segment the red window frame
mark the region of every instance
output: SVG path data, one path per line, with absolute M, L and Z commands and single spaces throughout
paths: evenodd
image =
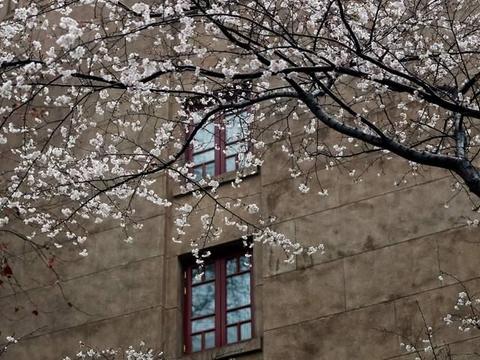
M 215 271 L 215 280 L 207 280 L 204 273 L 199 283 L 192 284 L 193 270 L 198 269 L 198 266 L 192 265 L 186 267 L 184 271 L 184 349 L 185 353 L 194 353 L 224 346 L 250 340 L 255 336 L 255 320 L 253 290 L 253 257 L 249 255 L 250 268 L 246 270 L 241 268 L 240 263 L 240 258 L 246 255 L 245 251 L 234 251 L 225 256 L 217 257 L 210 260 L 204 266 L 213 264 Z M 192 321 L 212 316 L 212 314 L 202 316 L 192 317 L 192 288 L 197 285 L 207 284 L 214 281 L 215 295 L 215 329 L 211 328 L 195 332 L 192 331 Z M 239 306 L 227 309 L 227 278 L 249 273 L 250 299 L 249 304 Z M 250 308 L 250 318 L 234 322 L 227 324 L 227 313 L 247 308 Z M 205 334 L 212 331 L 215 333 L 215 346 L 208 348 L 205 347 Z M 202 334 L 201 339 L 201 349 L 197 351 L 193 351 L 192 346 L 192 336 Z M 237 341 L 232 342 L 228 342 L 227 335 L 227 328 L 231 328 L 236 326 L 237 332 Z M 250 322 L 250 337 L 242 340 L 240 331 L 242 325 Z M 227 273 L 226 261 L 236 259 L 236 263 L 237 271 L 233 273 Z
M 243 137 L 227 143 L 227 130 L 225 124 L 225 118 L 233 113 L 228 113 L 217 117 L 213 122 L 214 130 L 213 139 L 214 137 L 214 143 L 213 148 L 203 149 L 200 151 L 195 152 L 192 144 L 187 148 L 186 157 L 187 162 L 194 162 L 193 159 L 194 155 L 203 153 L 214 150 L 214 160 L 199 164 L 200 165 L 195 164 L 192 168 L 192 170 L 200 166 L 202 167 L 202 176 L 206 178 L 206 165 L 209 164 L 214 163 L 214 176 L 218 176 L 227 172 L 227 159 L 235 157 L 235 168 L 228 171 L 235 171 L 241 168 L 238 157 L 239 152 L 229 156 L 226 155 L 227 146 L 230 146 L 240 142 L 246 142 L 246 138 Z M 191 123 L 187 136 L 193 131 L 195 125 Z M 248 112 L 248 110 L 244 110 L 240 112 Z

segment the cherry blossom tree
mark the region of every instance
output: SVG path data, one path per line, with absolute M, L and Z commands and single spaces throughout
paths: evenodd
M 474 349 L 468 347 L 464 348 L 458 346 L 452 349 L 452 345 L 444 338 L 439 333 L 442 327 L 434 327 L 429 324 L 424 313 L 420 303 L 416 301 L 417 306 L 421 321 L 422 328 L 415 338 L 405 338 L 402 334 L 398 334 L 403 340 L 400 344 L 401 349 L 406 353 L 411 355 L 411 360 L 442 359 L 448 360 L 463 359 L 476 359 L 480 358 L 480 353 Z M 458 332 L 465 334 L 472 332 L 475 333 L 480 329 L 479 310 L 480 299 L 477 293 L 471 290 L 466 284 L 450 274 L 444 273 L 438 277 L 443 281 L 444 276 L 455 280 L 459 285 L 461 289 L 455 303 L 454 301 L 450 312 L 446 313 L 443 319 L 444 327 L 449 328 L 450 333 Z
M 217 207 L 228 214 L 227 225 L 235 226 L 262 241 L 280 242 L 291 254 L 304 249 L 270 230 L 266 218 L 250 223 L 236 213 L 235 205 L 257 214 L 259 206 L 232 201 L 227 203 L 216 200 L 218 180 L 194 175 L 192 162 L 184 160 L 198 133 L 220 115 L 248 110 L 250 115 L 243 118 L 249 149 L 239 154 L 241 164 L 235 185 L 241 182 L 242 169 L 262 166 L 267 139 L 284 140 L 283 149 L 291 159 L 290 176 L 305 179 L 298 190 L 307 193 L 313 180 L 312 169 L 331 168 L 351 158 L 370 153 L 378 157 L 400 157 L 409 160 L 413 174 L 423 165 L 446 169 L 458 180 L 457 185 L 475 196 L 480 196 L 478 109 L 478 11 L 464 1 L 372 1 L 296 0 L 239 2 L 179 0 L 155 4 L 84 0 L 80 1 L 20 2 L 2 3 L 6 14 L 1 25 L 1 148 L 10 158 L 3 166 L 3 182 L 0 205 L 2 231 L 10 232 L 34 246 L 62 246 L 62 238 L 81 246 L 80 255 L 88 254 L 82 245 L 87 235 L 85 223 L 116 219 L 125 229 L 127 241 L 129 226 L 136 226 L 132 199 L 139 198 L 164 208 L 172 205 L 169 199 L 153 190 L 154 176 L 163 172 L 200 200 L 207 198 L 216 201 Z M 181 235 L 193 205 L 179 207 L 176 223 Z M 21 234 L 5 226 L 16 217 L 32 230 Z M 210 215 L 202 217 L 207 236 L 215 236 Z M 292 140 L 292 129 L 300 124 L 302 141 Z M 2 270 L 3 276 L 10 273 L 7 263 Z M 323 136 L 329 130 L 339 136 Z M 328 189 L 323 189 L 319 195 L 328 195 Z M 41 234 L 48 240 L 36 241 Z
M 80 341 L 80 349 L 73 355 L 64 357 L 63 360 L 71 360 L 75 359 L 80 360 L 92 360 L 96 359 L 113 360 L 167 360 L 163 353 L 164 352 L 147 347 L 145 343 L 141 342 L 138 346 L 131 346 L 124 348 L 115 348 L 97 349 L 97 348 L 86 344 Z M 0 357 L 5 354 L 9 346 L 13 344 L 17 344 L 18 340 L 10 336 L 6 337 L 6 343 L 1 345 L 0 350 Z
M 88 255 L 86 242 L 90 225 L 115 220 L 124 230 L 127 243 L 133 240 L 132 233 L 142 226 L 135 214 L 137 199 L 161 207 L 175 207 L 176 241 L 191 241 L 193 252 L 202 264 L 202 244 L 219 236 L 223 227 L 233 226 L 255 241 L 282 246 L 289 261 L 302 252 L 324 251 L 321 244 L 306 248 L 271 229 L 272 218 L 256 204 L 218 196 L 220 180 L 212 175 L 195 173 L 195 164 L 187 154 L 202 143 L 198 137 L 207 127 L 222 128 L 219 117 L 240 114 L 246 148 L 238 151 L 231 186 L 242 187 L 242 178 L 262 165 L 271 142 L 279 142 L 290 161 L 289 176 L 302 179 L 299 192 L 309 193 L 317 170 L 345 166 L 352 177 L 356 175 L 353 159 L 366 156 L 372 161 L 397 157 L 408 161 L 413 176 L 424 166 L 449 170 L 457 190 L 470 193 L 475 207 L 480 196 L 479 65 L 479 3 L 460 0 L 362 0 L 253 0 L 249 1 L 175 0 L 149 3 L 117 0 L 57 0 L 43 1 L 1 0 L 3 16 L 0 26 L 0 150 L 2 154 L 0 200 L 0 231 L 32 247 L 51 269 L 55 248 L 76 245 L 81 256 Z M 192 202 L 176 206 L 154 187 L 158 176 L 167 176 L 182 192 L 192 192 Z M 212 202 L 215 210 L 200 214 L 204 232 L 197 239 L 184 239 L 191 217 L 202 201 Z M 14 275 L 3 244 L 0 282 Z M 328 196 L 328 188 L 322 188 L 315 196 Z
M 89 360 L 99 359 L 112 360 L 167 360 L 163 352 L 150 348 L 149 349 L 143 341 L 137 347 L 130 346 L 124 349 L 114 349 L 110 348 L 106 349 L 98 349 L 80 342 L 80 351 L 76 353 L 73 357 L 67 356 L 62 360 L 74 360 L 72 359 Z
M 135 198 L 163 207 L 172 206 L 169 198 L 155 191 L 156 176 L 163 173 L 177 183 L 183 191 L 193 191 L 194 201 L 176 208 L 177 241 L 181 241 L 193 210 L 204 200 L 213 201 L 226 226 L 234 226 L 257 241 L 282 245 L 291 261 L 296 253 L 321 251 L 322 245 L 305 248 L 268 228 L 271 221 L 256 204 L 246 204 L 239 199 L 218 200 L 218 178 L 195 174 L 193 161 L 184 161 L 201 132 L 211 124 L 219 128 L 218 116 L 246 112 L 241 119 L 247 148 L 238 153 L 235 186 L 239 186 L 247 170 L 261 166 L 270 141 L 283 141 L 282 149 L 291 160 L 290 175 L 303 179 L 298 191 L 307 193 L 318 169 L 347 165 L 352 158 L 369 155 L 372 159 L 398 157 L 408 160 L 413 175 L 424 165 L 449 170 L 458 188 L 471 194 L 474 202 L 480 194 L 478 109 L 478 11 L 462 0 L 452 2 L 411 0 L 385 1 L 296 0 L 236 2 L 175 0 L 154 4 L 83 0 L 79 1 L 3 2 L 0 97 L 1 101 L 0 146 L 6 160 L 2 166 L 2 187 L 0 197 L 1 231 L 17 237 L 40 252 L 73 243 L 83 256 L 87 255 L 88 224 L 112 219 L 125 229 L 125 241 L 132 241 L 131 231 L 142 226 L 135 220 Z M 211 212 L 201 215 L 205 239 L 218 237 L 223 226 L 214 226 Z M 4 259 L 0 275 L 10 277 L 12 269 Z M 52 257 L 42 254 L 45 265 L 51 266 Z M 241 215 L 241 211 L 258 217 L 253 221 Z M 13 220 L 21 222 L 24 227 L 8 227 Z M 194 254 L 201 248 L 198 241 L 193 241 Z M 320 196 L 328 196 L 328 189 L 321 186 Z M 298 128 L 302 139 L 293 136 Z M 349 168 L 350 175 L 355 176 L 355 168 Z

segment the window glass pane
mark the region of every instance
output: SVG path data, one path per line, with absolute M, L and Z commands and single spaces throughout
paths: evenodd
M 201 270 L 199 269 L 192 269 L 192 284 L 201 283 L 202 281 Z
M 240 330 L 241 336 L 241 340 L 246 340 L 251 338 L 251 323 L 249 322 L 247 323 L 241 324 Z
M 244 142 L 237 142 L 233 144 L 231 144 L 226 146 L 226 148 L 225 152 L 226 156 L 229 156 L 241 153 L 246 153 L 248 148 L 246 143 Z
M 195 335 L 191 337 L 192 341 L 192 352 L 196 352 L 201 350 L 202 347 L 201 342 L 201 334 L 197 335 Z
M 227 143 L 240 140 L 245 137 L 245 133 L 244 129 L 245 125 L 245 120 L 241 117 L 241 113 L 237 113 L 239 114 L 234 114 L 226 116 L 225 121 L 226 135 L 226 139 Z
M 213 163 L 206 164 L 205 167 L 205 176 L 209 175 L 213 177 L 215 174 L 215 163 L 211 162 Z
M 239 275 L 233 276 L 227 278 L 227 309 L 235 308 L 246 305 L 250 304 L 250 272 Z
M 201 129 L 197 132 L 194 138 L 194 152 L 205 150 L 214 147 L 214 139 L 215 129 L 214 124 L 208 124 Z
M 232 171 L 236 170 L 236 156 L 234 156 L 226 159 L 226 171 Z
M 253 121 L 253 113 L 252 113 L 248 111 L 241 111 L 243 112 L 239 112 L 235 115 L 240 119 L 241 119 L 241 123 L 244 128 L 248 123 Z
M 214 161 L 214 150 L 210 150 L 208 151 L 196 154 L 193 155 L 193 161 L 196 165 L 212 161 Z
M 227 342 L 228 344 L 233 343 L 238 341 L 237 336 L 237 327 L 236 325 L 227 328 Z
M 241 256 L 243 257 L 240 257 L 240 271 L 245 271 L 250 269 L 250 257 L 245 256 Z
M 237 272 L 237 260 L 238 259 L 234 258 L 226 261 L 226 269 L 227 275 L 233 274 Z
M 251 312 L 250 307 L 246 308 L 245 308 L 228 312 L 227 315 L 227 324 L 229 325 L 235 323 L 246 321 L 251 319 Z
M 205 267 L 205 271 L 204 275 L 205 277 L 205 281 L 212 280 L 215 278 L 215 267 L 213 263 L 211 264 L 207 264 Z
M 203 176 L 203 171 L 202 166 L 198 166 L 193 169 L 193 174 L 195 174 L 195 177 L 197 180 L 202 178 Z
M 215 277 L 215 269 L 214 264 L 208 264 L 203 267 L 196 268 L 192 269 L 192 283 L 194 284 L 209 281 L 214 279 Z
M 192 321 L 192 333 L 194 333 L 212 329 L 215 327 L 215 318 L 213 315 L 212 317 L 204 318 L 197 320 Z
M 214 282 L 204 284 L 192 286 L 192 316 L 195 317 L 206 315 L 213 314 L 215 310 L 215 286 Z
M 215 333 L 216 332 L 212 331 L 204 334 L 205 338 L 205 349 L 209 349 L 215 347 Z
M 212 177 L 215 175 L 215 165 L 214 161 L 209 163 L 198 166 L 194 168 L 193 172 L 195 175 L 195 179 L 198 180 L 208 176 L 208 175 Z

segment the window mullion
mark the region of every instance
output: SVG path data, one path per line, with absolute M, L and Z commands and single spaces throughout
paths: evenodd
M 224 122 L 223 118 L 218 119 L 215 134 L 216 134 L 215 139 L 215 144 L 216 152 L 215 161 L 216 175 L 219 175 L 225 172 L 226 168 L 225 163 L 225 153 L 224 155 L 225 147 L 225 141 L 226 127 Z
M 219 295 L 219 309 L 218 313 L 219 323 L 218 333 L 220 346 L 226 345 L 226 287 L 225 264 L 225 260 L 226 259 L 222 258 L 217 261 L 218 265 L 217 269 L 219 276 L 218 275 L 219 281 L 218 293 Z
M 192 331 L 191 326 L 191 319 L 192 315 L 191 311 L 192 303 L 192 289 L 191 266 L 185 271 L 184 278 L 184 298 L 186 309 L 186 315 L 184 323 L 184 329 L 185 339 L 184 343 L 186 352 L 190 354 L 192 347 L 192 340 L 191 335 Z
M 249 267 L 250 277 L 250 309 L 251 335 L 252 339 L 254 337 L 256 332 L 255 329 L 255 314 L 254 295 L 253 297 L 255 283 L 254 282 L 254 273 L 253 269 L 254 267 L 253 256 L 249 257 L 249 261 L 250 269 Z M 252 251 L 250 255 L 254 255 L 253 254 L 253 248 Z
M 187 162 L 192 162 L 193 160 L 193 155 L 194 151 L 193 146 L 193 138 L 192 141 L 191 141 L 186 149 L 185 155 Z M 189 138 L 194 128 L 194 127 L 193 123 L 188 125 L 187 138 Z
M 222 172 L 226 172 L 226 142 L 227 136 L 226 131 L 227 133 L 227 127 L 225 123 L 225 119 L 222 119 L 222 126 L 221 143 L 221 149 L 220 147 L 221 152 L 221 156 Z

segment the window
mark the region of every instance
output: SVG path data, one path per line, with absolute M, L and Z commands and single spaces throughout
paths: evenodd
M 252 279 L 252 264 L 250 256 L 240 252 L 235 255 L 215 259 L 208 263 L 201 269 L 190 265 L 185 271 L 185 319 L 184 323 L 185 329 L 185 349 L 187 353 L 196 352 L 239 342 L 253 338 Z
M 243 166 L 244 155 L 248 149 L 248 142 L 246 141 L 248 117 L 252 115 L 245 111 L 242 112 L 230 113 L 218 118 L 213 122 L 206 125 L 197 132 L 192 145 L 187 153 L 187 160 L 194 163 L 193 170 L 197 180 L 211 176 L 211 177 L 242 168 Z

